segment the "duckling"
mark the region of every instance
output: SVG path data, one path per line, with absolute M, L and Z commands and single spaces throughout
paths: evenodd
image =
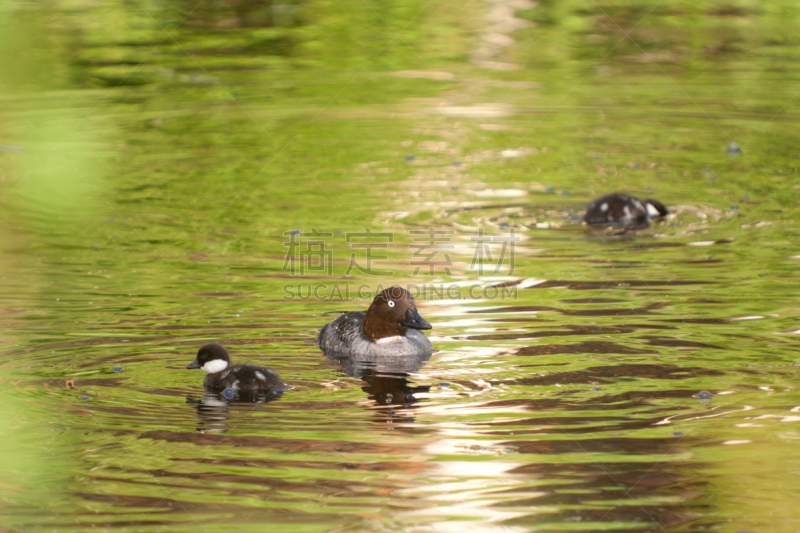
M 276 373 L 269 369 L 262 367 L 246 364 L 230 366 L 230 358 L 227 350 L 219 344 L 206 344 L 198 350 L 196 359 L 186 366 L 186 369 L 201 369 L 207 373 L 203 383 L 205 389 L 211 392 L 218 392 L 229 388 L 236 391 L 259 393 L 281 392 L 289 388 Z

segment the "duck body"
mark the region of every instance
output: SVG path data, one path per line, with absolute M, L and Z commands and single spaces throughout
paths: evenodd
M 405 335 L 398 335 L 379 339 L 374 341 L 366 337 L 363 331 L 363 324 L 367 312 L 349 312 L 339 316 L 321 330 L 318 339 L 322 352 L 356 354 L 363 357 L 398 356 L 417 356 L 432 353 L 433 347 L 426 335 L 420 331 L 415 329 L 408 330 Z
M 417 311 L 413 297 L 408 291 L 399 287 L 390 287 L 377 295 L 366 312 L 352 312 L 344 313 L 322 328 L 318 337 L 320 349 L 327 354 L 351 355 L 368 358 L 381 357 L 421 356 L 433 353 L 433 347 L 430 341 L 421 330 L 431 329 L 431 325 L 422 318 Z
M 670 213 L 667 209 L 659 200 L 650 199 L 642 200 L 625 194 L 615 193 L 604 196 L 589 203 L 583 219 L 588 225 L 618 223 L 630 229 L 648 228 L 651 217 L 664 217 Z
M 201 369 L 207 373 L 203 383 L 205 389 L 210 392 L 220 392 L 226 389 L 231 389 L 236 392 L 259 394 L 274 393 L 285 391 L 289 388 L 276 373 L 267 368 L 246 364 L 230 366 L 230 358 L 226 349 L 218 344 L 208 344 L 199 349 L 196 359 L 185 368 L 190 369 Z
M 276 373 L 269 369 L 252 365 L 244 364 L 232 366 L 220 372 L 206 375 L 203 382 L 204 388 L 211 392 L 219 392 L 228 388 L 239 391 L 269 392 L 286 386 Z

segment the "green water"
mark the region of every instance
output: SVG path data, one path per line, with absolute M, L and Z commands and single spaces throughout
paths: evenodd
M 310 0 L 292 3 L 150 2 L 0 3 L 0 354 L 0 527 L 8 531 L 365 531 L 452 532 L 595 531 L 797 531 L 800 461 L 798 259 L 798 124 L 800 120 L 800 10 L 792 3 L 653 1 L 636 9 L 620 2 L 545 2 L 503 10 L 504 3 L 414 1 L 334 3 Z M 327 359 L 315 345 L 316 332 L 341 311 L 366 308 L 371 290 L 394 283 L 415 287 L 461 287 L 417 298 L 436 351 L 429 360 L 375 372 Z M 269 404 L 229 403 L 203 395 L 201 374 L 183 369 L 203 343 L 227 345 L 235 361 L 269 365 L 294 387 Z M 586 202 L 614 190 L 660 199 L 674 212 L 668 221 L 637 233 L 589 232 L 578 221 Z M 291 272 L 286 259 L 294 238 L 305 251 L 312 229 L 327 234 L 317 270 Z M 510 237 L 518 238 L 498 266 L 476 256 L 482 239 Z M 364 229 L 383 234 L 368 273 L 351 267 L 351 254 L 364 266 Z M 442 239 L 435 248 L 414 248 L 432 227 Z M 488 249 L 497 263 L 502 247 L 497 240 Z M 338 298 L 361 287 L 363 299 Z M 707 403 L 694 396 L 705 389 L 714 395 Z

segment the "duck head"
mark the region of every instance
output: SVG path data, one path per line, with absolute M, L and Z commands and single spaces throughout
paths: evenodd
M 188 369 L 200 369 L 210 374 L 221 372 L 230 366 L 230 358 L 226 349 L 220 345 L 214 343 L 205 345 L 198 351 L 196 359 L 185 367 Z
M 371 340 L 376 341 L 380 339 L 396 336 L 404 336 L 409 328 L 421 330 L 432 329 L 431 325 L 420 316 L 417 310 L 413 296 L 404 288 L 394 286 L 384 290 L 376 296 L 366 313 L 362 328 L 365 336 Z

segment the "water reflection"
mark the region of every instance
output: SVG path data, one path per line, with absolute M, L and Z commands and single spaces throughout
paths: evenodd
M 186 398 L 186 403 L 195 406 L 198 418 L 198 424 L 197 431 L 211 433 L 223 433 L 228 431 L 229 427 L 230 409 L 232 405 L 265 404 L 275 401 L 281 398 L 283 394 L 283 390 L 266 393 L 255 391 L 237 391 L 231 398 L 227 398 L 222 392 L 218 393 L 206 392 L 200 399 L 190 396 Z
M 418 400 L 414 397 L 414 393 L 424 392 L 428 392 L 431 388 L 426 386 L 416 387 L 412 387 L 408 378 L 410 374 L 400 373 L 380 373 L 370 369 L 365 371 L 360 377 L 365 382 L 361 389 L 368 394 L 368 398 L 374 401 L 377 405 L 409 407 Z
M 406 375 L 415 372 L 428 362 L 433 353 L 425 353 L 411 356 L 363 355 L 342 354 L 334 352 L 328 352 L 324 355 L 332 362 L 339 366 L 342 371 L 349 376 L 365 379 L 370 379 L 375 376 L 390 375 Z
M 407 356 L 371 356 L 333 353 L 329 352 L 325 356 L 338 366 L 340 370 L 349 376 L 361 379 L 363 383 L 361 387 L 373 404 L 377 417 L 376 421 L 381 424 L 413 423 L 416 419 L 412 411 L 418 401 L 414 394 L 430 392 L 430 386 L 412 386 L 411 374 L 419 370 L 431 357 L 431 353 Z

